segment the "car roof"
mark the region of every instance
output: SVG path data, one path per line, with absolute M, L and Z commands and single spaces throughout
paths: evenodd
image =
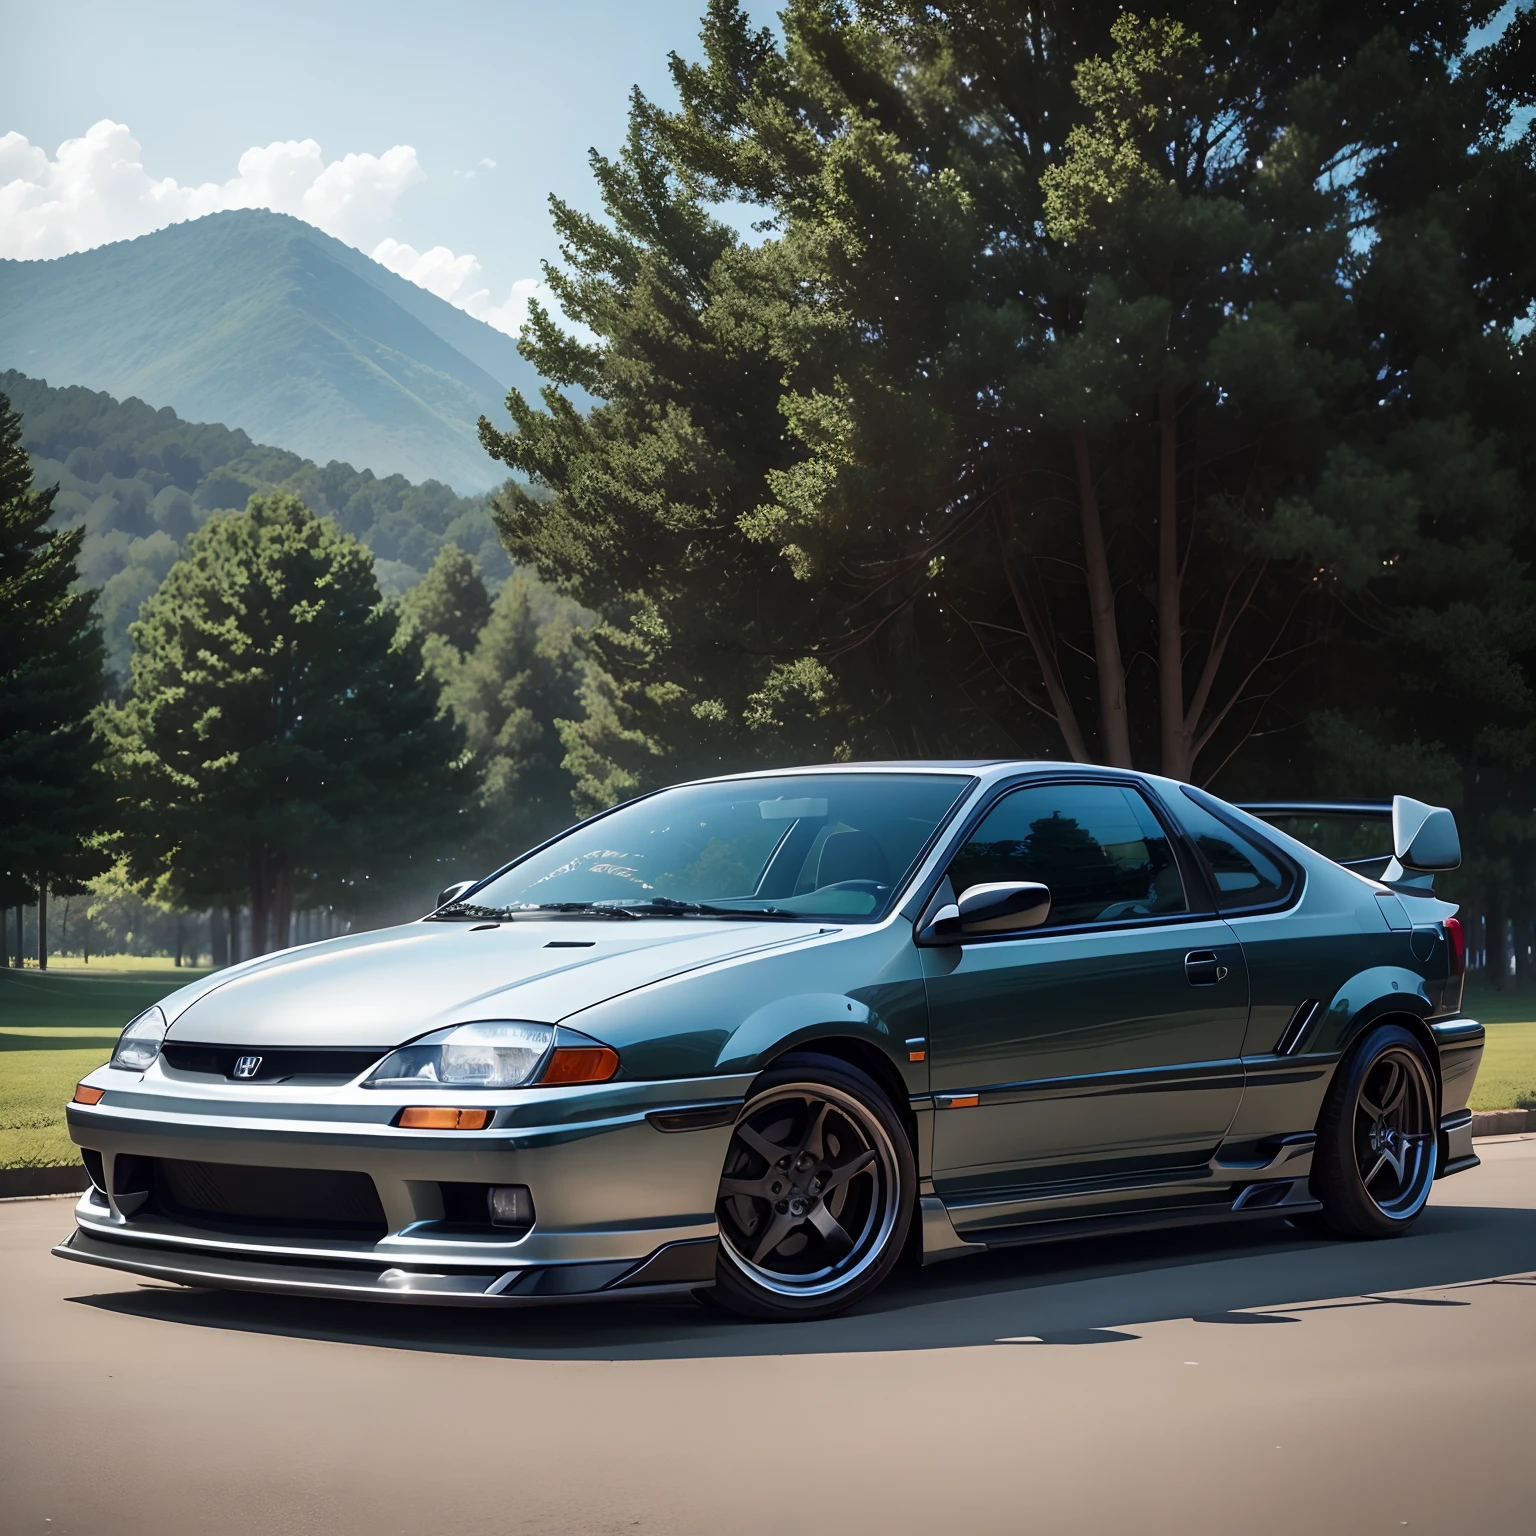
M 972 776 L 990 771 L 1045 770 L 1053 772 L 1084 773 L 1127 772 L 1138 778 L 1149 777 L 1134 770 L 1108 770 L 1102 765 L 1047 759 L 998 758 L 965 759 L 892 759 L 796 765 L 783 767 L 745 770 L 681 782 L 688 783 L 718 783 L 738 780 L 809 774 L 836 774 L 860 772 L 893 773 L 936 773 Z

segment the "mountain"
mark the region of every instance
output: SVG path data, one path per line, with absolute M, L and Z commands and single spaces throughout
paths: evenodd
M 506 336 L 293 216 L 242 209 L 170 226 L 149 235 L 50 260 L 0 260 L 0 366 L 166 406 L 193 420 L 217 421 L 321 463 L 339 459 L 382 475 L 441 480 L 461 491 L 487 491 L 506 476 L 479 446 L 475 424 L 482 413 L 503 424 L 507 386 L 534 393 L 540 380 Z
M 82 387 L 57 388 L 14 371 L 0 371 L 0 391 L 22 417 L 22 433 L 37 486 L 58 486 L 52 522 L 56 526 L 86 528 L 78 567 L 85 584 L 102 589 L 98 605 L 112 671 L 120 681 L 126 677 L 130 649 L 127 628 L 181 552 L 186 537 L 216 511 L 243 508 L 253 493 L 288 490 L 370 547 L 384 594 L 395 596 L 421 577 L 446 542 L 471 553 L 488 585 L 497 586 L 511 570 L 490 518 L 489 497 L 461 497 L 440 481 L 413 484 L 400 474 L 383 477 L 335 460 L 322 466 L 291 452 L 254 443 L 244 431 L 182 420 L 168 407 L 156 409 L 137 399 L 118 400 Z

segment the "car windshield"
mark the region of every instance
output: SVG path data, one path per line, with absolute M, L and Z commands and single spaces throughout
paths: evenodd
M 540 849 L 463 899 L 465 909 L 498 911 L 610 909 L 654 916 L 756 914 L 810 918 L 872 918 L 882 916 L 921 851 L 972 780 L 957 774 L 844 773 L 753 778 L 672 788 L 616 810 Z

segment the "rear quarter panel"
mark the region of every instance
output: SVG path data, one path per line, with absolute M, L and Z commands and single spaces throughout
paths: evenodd
M 1427 1020 L 1439 1003 L 1448 958 L 1444 941 L 1439 936 L 1425 961 L 1415 954 L 1412 927 L 1391 928 L 1370 884 L 1286 839 L 1286 849 L 1305 871 L 1302 899 L 1289 910 L 1229 918 L 1246 955 L 1252 1003 L 1243 1052 L 1247 1087 L 1230 1139 L 1239 1143 L 1313 1128 L 1335 1067 L 1354 1040 L 1377 1019 L 1391 1015 Z M 1282 1058 L 1274 1050 L 1297 1008 L 1311 999 L 1323 1004 L 1320 1014 L 1296 1053 Z

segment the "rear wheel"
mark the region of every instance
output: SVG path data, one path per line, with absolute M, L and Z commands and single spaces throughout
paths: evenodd
M 1384 1024 L 1370 1031 L 1341 1066 L 1331 1086 L 1320 1118 L 1312 1187 L 1323 1204 L 1323 1220 L 1335 1235 L 1366 1238 L 1391 1237 L 1408 1229 L 1426 1204 L 1436 1169 L 1438 1146 L 1438 1100 L 1434 1075 L 1422 1045 L 1411 1032 L 1399 1025 Z
M 741 1113 L 726 1156 L 717 1202 L 720 1242 L 714 1300 L 742 1315 L 779 1320 L 828 1316 L 854 1303 L 884 1281 L 899 1257 L 911 1219 L 917 1178 L 910 1142 L 889 1099 L 868 1075 L 837 1060 L 793 1055 L 763 1073 Z

